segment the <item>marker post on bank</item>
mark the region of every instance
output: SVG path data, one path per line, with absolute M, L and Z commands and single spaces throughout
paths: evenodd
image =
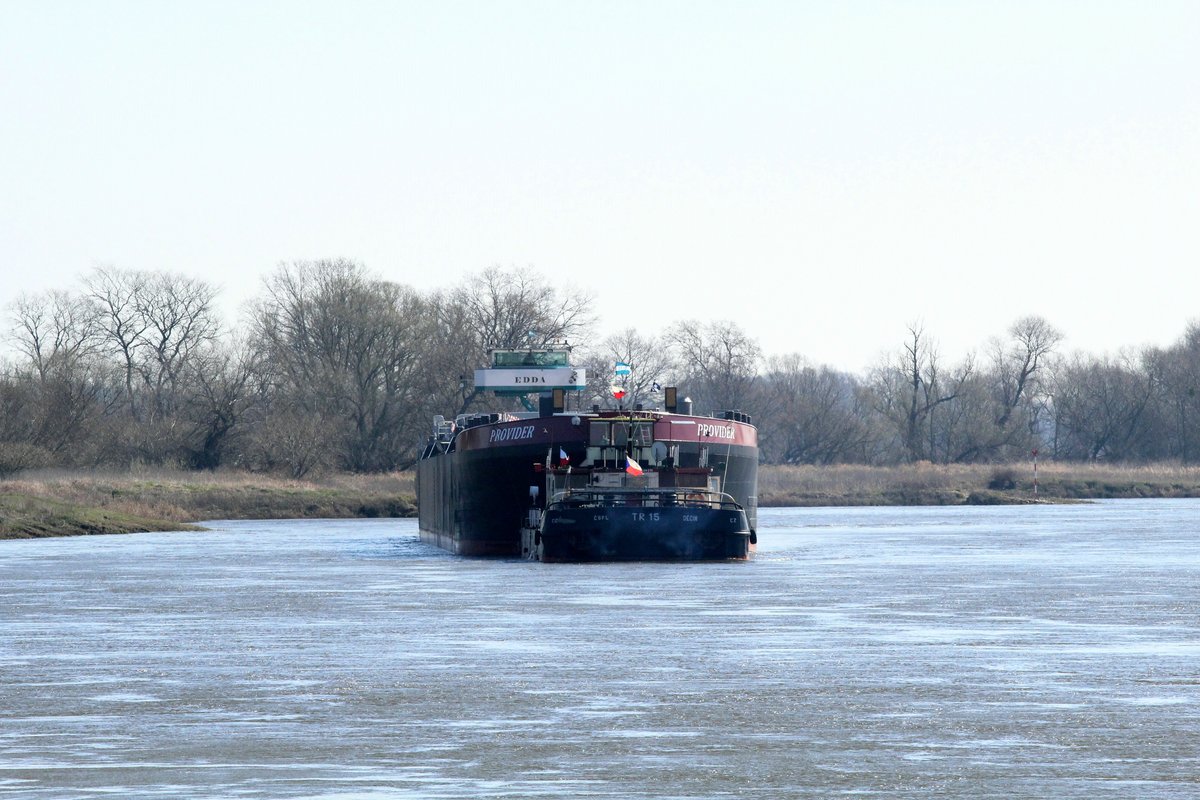
M 1033 469 L 1033 496 L 1036 501 L 1038 494 L 1037 460 L 1038 449 L 1032 449 Z

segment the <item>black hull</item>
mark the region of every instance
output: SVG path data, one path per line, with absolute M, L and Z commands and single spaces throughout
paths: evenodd
M 446 453 L 423 459 L 418 463 L 418 486 L 420 535 L 422 540 L 459 555 L 478 556 L 518 556 L 520 552 L 520 529 L 532 505 L 529 488 L 545 482 L 534 466 L 545 461 L 546 447 L 532 446 L 488 450 Z
M 748 558 L 752 549 L 752 535 L 746 513 L 741 510 L 682 508 L 593 508 L 555 509 L 547 511 L 540 536 L 541 560 L 547 562 L 658 561 L 712 561 Z

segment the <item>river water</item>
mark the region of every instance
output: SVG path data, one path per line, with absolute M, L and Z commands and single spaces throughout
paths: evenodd
M 0 542 L 0 798 L 93 798 L 562 798 L 1200 798 L 1200 501 L 1115 501 L 1073 506 L 977 508 L 766 509 L 760 513 L 760 550 L 751 563 L 558 565 L 451 557 L 420 543 L 410 520 L 213 522 L 208 532 Z

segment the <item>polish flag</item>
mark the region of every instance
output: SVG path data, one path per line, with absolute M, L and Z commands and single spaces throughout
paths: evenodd
M 627 463 L 625 470 L 628 474 L 636 476 L 642 476 L 643 471 L 640 465 L 630 457 L 627 455 L 626 459 Z
M 619 400 L 624 398 L 627 392 L 625 388 L 620 386 L 612 385 L 610 389 L 614 398 Z

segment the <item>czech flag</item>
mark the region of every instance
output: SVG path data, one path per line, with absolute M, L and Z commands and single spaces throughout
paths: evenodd
M 615 385 L 611 385 L 610 390 L 615 399 L 619 400 L 624 398 L 627 393 L 625 388 L 620 386 Z
M 564 464 L 569 463 L 569 459 L 568 455 L 563 448 L 560 447 L 560 464 Z
M 639 464 L 627 455 L 626 460 L 627 464 L 625 470 L 629 475 L 639 476 L 643 475 L 643 470 Z

